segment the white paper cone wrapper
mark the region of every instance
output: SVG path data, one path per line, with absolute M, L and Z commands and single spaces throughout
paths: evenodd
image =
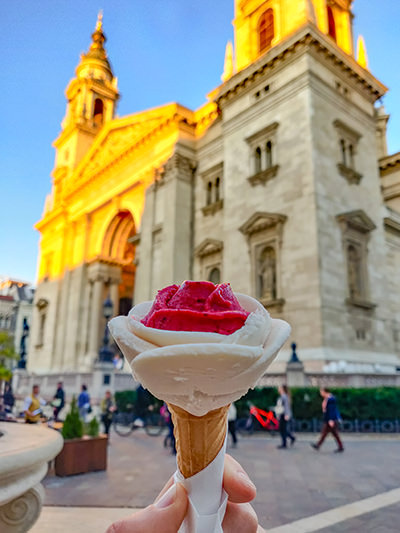
M 222 522 L 225 514 L 228 496 L 222 486 L 224 467 L 224 461 L 227 438 L 215 459 L 204 469 L 193 476 L 185 479 L 178 469 L 174 476 L 175 482 L 179 482 L 184 486 L 188 493 L 189 499 L 189 505 L 187 514 L 178 533 L 223 533 Z

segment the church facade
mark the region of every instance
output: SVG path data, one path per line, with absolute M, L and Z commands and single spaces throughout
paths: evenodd
M 229 281 L 235 291 L 257 296 L 273 316 L 286 319 L 292 326 L 291 342 L 297 342 L 299 355 L 308 371 L 395 372 L 400 363 L 400 154 L 387 155 L 386 126 L 389 116 L 376 103 L 388 89 L 369 72 L 364 42 L 360 39 L 356 53 L 353 42 L 351 0 L 235 0 L 234 45 L 227 45 L 223 83 L 209 94 L 207 103 L 194 111 L 175 103 L 120 118 L 114 118 L 119 92 L 107 55 L 101 18 L 97 24 L 88 53 L 84 54 L 66 91 L 68 103 L 61 133 L 55 142 L 56 156 L 52 190 L 37 228 L 41 233 L 38 282 L 28 367 L 35 372 L 89 371 L 98 356 L 104 331 L 103 302 L 109 295 L 114 305 L 114 314 L 126 313 L 133 303 L 152 299 L 159 288 L 188 279 L 208 279 L 214 282 Z M 274 364 L 276 370 L 283 369 L 289 355 L 289 342 Z

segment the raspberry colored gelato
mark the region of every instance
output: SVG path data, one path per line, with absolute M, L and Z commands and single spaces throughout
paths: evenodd
M 159 291 L 149 312 L 140 322 L 147 327 L 175 331 L 187 331 L 210 332 L 229 335 L 242 328 L 249 314 L 239 303 L 228 283 L 215 285 L 211 282 L 203 281 L 185 281 L 181 286 L 171 285 Z

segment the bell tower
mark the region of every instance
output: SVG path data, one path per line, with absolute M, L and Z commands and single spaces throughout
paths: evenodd
M 117 85 L 117 79 L 113 74 L 104 45 L 106 38 L 103 31 L 102 16 L 100 11 L 92 38 L 92 42 L 87 52 L 82 54 L 80 62 L 76 69 L 76 77 L 70 81 L 66 89 L 67 107 L 65 116 L 62 122 L 62 130 L 58 138 L 53 142 L 57 151 L 54 175 L 56 182 L 60 173 L 67 174 L 73 170 L 87 151 L 103 125 L 114 118 L 116 103 L 119 97 Z
M 236 68 L 238 72 L 245 68 L 259 57 L 294 33 L 306 24 L 313 24 L 323 33 L 330 36 L 342 50 L 353 56 L 352 15 L 351 8 L 352 0 L 235 0 L 235 15 L 234 22 Z

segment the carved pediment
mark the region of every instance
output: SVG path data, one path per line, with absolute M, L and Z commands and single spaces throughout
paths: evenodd
M 351 228 L 356 230 L 362 233 L 368 233 L 376 228 L 375 224 L 367 214 L 362 210 L 356 210 L 341 214 L 336 217 L 338 221 L 341 225 L 343 230 Z
M 268 228 L 278 226 L 283 224 L 286 220 L 288 216 L 281 214 L 277 213 L 255 212 L 239 229 L 244 235 L 249 236 L 253 234 Z
M 139 121 L 139 122 L 112 130 L 107 134 L 93 152 L 89 160 L 81 170 L 82 174 L 92 174 L 114 161 L 125 152 L 139 141 L 145 137 L 160 124 L 161 118 L 152 118 L 154 119 Z
M 210 255 L 214 253 L 221 252 L 223 248 L 223 242 L 219 240 L 207 238 L 200 245 L 196 247 L 195 252 L 196 257 L 204 257 Z

